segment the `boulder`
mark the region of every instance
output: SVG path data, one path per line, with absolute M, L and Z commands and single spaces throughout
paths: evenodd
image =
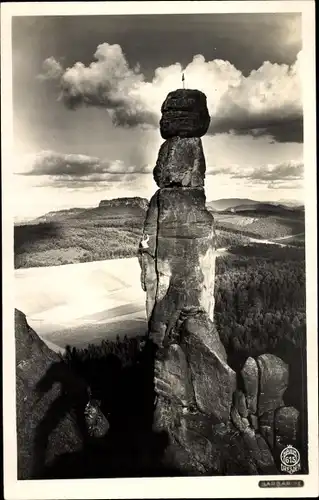
M 248 411 L 254 414 L 256 413 L 257 409 L 258 385 L 259 384 L 258 377 L 258 367 L 256 362 L 254 358 L 248 357 L 246 361 L 242 370 L 241 371 L 241 375 L 243 380 L 246 396 L 247 407 Z
M 203 414 L 195 408 L 183 407 L 160 395 L 156 406 L 154 422 L 155 422 L 154 428 L 157 432 L 164 431 L 168 434 L 168 446 L 165 451 L 163 459 L 163 463 L 171 469 L 179 470 L 188 475 L 208 474 L 212 473 L 212 469 L 216 469 L 216 462 L 214 463 L 217 459 L 214 446 L 212 439 L 213 434 L 212 429 L 214 422 L 209 416 Z
M 73 452 L 80 449 L 82 445 L 81 428 L 81 415 L 79 418 L 79 411 L 83 411 L 88 400 L 88 393 L 86 384 L 71 373 L 66 365 L 57 354 L 50 350 L 46 345 L 28 325 L 25 316 L 22 312 L 15 310 L 16 377 L 17 438 L 18 442 L 18 479 L 31 479 L 41 477 L 43 468 L 54 460 L 58 455 L 68 452 Z M 62 385 L 62 392 L 57 382 Z
M 275 440 L 276 448 L 279 449 L 286 447 L 288 445 L 295 446 L 298 440 L 299 428 L 299 412 L 296 408 L 289 406 L 291 407 L 281 407 L 275 411 L 274 425 L 275 431 Z
M 276 474 L 278 473 L 272 453 L 263 437 L 261 436 L 251 428 L 247 428 L 243 434 L 244 444 L 249 453 L 250 457 L 254 462 L 259 474 Z
M 288 386 L 289 373 L 288 366 L 283 360 L 272 354 L 262 354 L 257 359 L 260 375 L 260 390 L 258 400 L 258 408 L 257 410 L 259 416 L 266 412 L 284 406 L 283 399 L 283 395 Z
M 259 426 L 261 435 L 264 437 L 271 449 L 275 448 L 274 447 L 274 410 L 271 410 L 264 413 L 264 414 L 259 417 Z
M 154 378 L 156 394 L 168 397 L 174 403 L 183 406 L 189 406 L 194 403 L 194 396 L 193 389 L 190 378 L 190 374 L 185 354 L 181 347 L 177 344 L 171 344 L 167 350 L 164 359 L 155 361 L 155 369 Z
M 101 410 L 100 410 L 98 402 L 91 400 L 86 406 L 84 411 L 86 424 L 87 425 L 88 433 L 91 437 L 96 438 L 102 438 L 108 433 L 110 426 L 108 421 Z
M 243 419 L 234 405 L 231 410 L 231 418 L 232 422 L 237 429 L 241 432 L 245 432 L 245 431 L 249 426 L 249 422 L 247 419 Z
M 185 89 L 179 89 L 169 93 L 163 104 L 161 109 L 162 113 L 162 117 L 160 121 L 160 131 L 163 138 L 168 139 L 175 136 L 184 137 L 200 137 L 206 134 L 210 123 L 210 118 L 207 107 L 206 96 L 201 92 L 197 90 Z
M 155 182 L 160 188 L 173 186 L 190 187 L 203 187 L 204 183 L 205 173 L 206 168 L 205 159 L 202 146 L 201 139 L 192 137 L 188 138 L 172 137 L 164 142 L 160 148 L 157 161 L 153 173 Z
M 179 111 L 170 111 L 164 112 L 160 121 L 160 132 L 163 139 L 168 139 L 175 136 L 186 138 L 187 137 L 201 137 L 205 135 L 209 127 L 210 122 L 210 118 L 206 111 L 201 112 L 193 112 Z
M 167 96 L 161 107 L 161 113 L 164 113 L 168 111 L 186 111 L 191 112 L 199 110 L 205 110 L 207 105 L 207 99 L 204 93 L 196 89 L 177 89 L 177 90 L 170 92 Z
M 246 399 L 244 394 L 241 390 L 236 390 L 234 394 L 234 405 L 239 413 L 241 417 L 247 418 L 248 416 L 248 411 L 246 403 Z
M 195 311 L 187 317 L 181 326 L 181 340 L 186 336 L 186 339 L 190 336 L 196 337 L 197 336 L 203 344 L 207 346 L 210 350 L 216 354 L 226 363 L 227 357 L 225 348 L 221 341 L 215 325 L 209 317 L 207 313 L 202 310 Z
M 218 354 L 216 351 L 206 344 L 204 340 L 192 332 L 185 333 L 185 341 L 187 345 L 186 351 L 193 384 L 196 402 L 198 408 L 202 413 L 214 417 L 217 421 L 226 423 L 229 419 L 232 402 L 233 394 L 236 388 L 236 374 Z
M 213 453 L 213 460 L 214 468 L 220 475 L 254 475 L 258 474 L 256 463 L 252 458 L 249 450 L 245 445 L 243 435 L 244 434 L 240 432 L 230 423 L 225 424 L 222 423 L 214 425 L 212 429 Z

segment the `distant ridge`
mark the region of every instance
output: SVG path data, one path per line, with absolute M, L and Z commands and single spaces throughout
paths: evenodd
M 83 219 L 93 217 L 102 217 L 107 214 L 110 217 L 144 217 L 150 201 L 146 198 L 140 197 L 120 197 L 122 198 L 107 199 L 101 200 L 97 206 L 93 207 L 77 207 L 68 209 L 54 210 L 35 218 L 15 219 L 15 225 L 25 225 L 55 222 L 62 222 L 74 219 Z M 304 206 L 297 201 L 292 200 L 273 202 L 264 202 L 243 198 L 227 198 L 214 200 L 207 202 L 207 208 L 213 212 L 234 211 L 264 211 L 268 212 L 291 211 L 304 211 Z
M 143 210 L 147 210 L 149 201 L 145 198 L 139 197 L 121 197 L 123 198 L 119 198 L 107 200 L 101 200 L 99 204 L 99 207 L 110 207 L 129 206 L 134 207 L 132 208 L 138 207 L 142 209 Z
M 297 215 L 303 213 L 303 207 L 298 207 L 286 206 L 282 204 L 268 203 L 260 203 L 256 202 L 255 204 L 246 204 L 238 205 L 222 212 L 230 212 L 238 214 L 242 213 L 249 214 L 278 215 L 284 215 L 293 214 Z
M 227 211 L 251 211 L 256 210 L 261 211 L 265 210 L 266 211 L 291 210 L 302 210 L 304 209 L 303 205 L 297 202 L 292 201 L 268 202 L 257 201 L 255 200 L 242 198 L 230 198 L 228 199 L 220 199 L 211 201 L 207 203 L 207 207 L 211 210 L 216 212 Z
M 132 216 L 144 216 L 148 206 L 148 199 L 140 197 L 124 197 L 122 198 L 118 198 L 106 200 L 101 200 L 98 206 L 87 208 L 78 208 L 64 209 L 55 211 L 51 211 L 41 216 L 31 220 L 18 222 L 17 221 L 16 225 L 34 224 L 54 222 L 63 222 L 68 220 L 104 216 L 106 212 L 108 216 L 114 217 L 121 216 L 129 217 Z
M 253 205 L 259 203 L 258 201 L 253 200 L 249 199 L 235 198 L 230 198 L 228 199 L 220 199 L 211 201 L 207 203 L 207 207 L 212 210 L 219 211 L 228 210 L 239 205 Z

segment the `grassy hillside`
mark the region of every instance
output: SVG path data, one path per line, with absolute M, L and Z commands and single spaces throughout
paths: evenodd
M 305 227 L 304 216 L 301 214 L 291 213 L 286 213 L 282 215 L 264 215 L 257 212 L 250 212 L 243 214 L 219 214 L 215 215 L 216 224 L 218 228 L 222 230 L 240 234 L 255 238 L 268 239 L 274 239 L 304 233 Z
M 146 213 L 146 200 L 132 198 L 133 202 L 129 203 L 126 198 L 121 204 L 116 199 L 113 205 L 112 200 L 105 205 L 101 202 L 99 207 L 87 209 L 74 209 L 51 212 L 27 224 L 16 225 L 14 229 L 15 245 L 15 268 L 50 266 L 136 256 L 139 242 Z M 303 246 L 304 218 L 302 212 L 284 210 L 279 214 L 262 215 L 257 211 L 238 213 L 220 213 L 214 214 L 216 223 L 217 247 L 221 248 L 248 243 L 250 237 L 265 239 L 291 236 L 299 234 L 298 238 L 292 238 L 286 243 Z
M 14 229 L 14 240 L 15 268 L 37 267 L 86 262 L 117 258 L 131 257 L 136 255 L 147 207 L 147 200 L 140 198 L 124 199 L 108 200 L 102 201 L 98 207 L 86 209 L 77 208 L 52 212 L 44 215 L 27 224 L 16 225 Z

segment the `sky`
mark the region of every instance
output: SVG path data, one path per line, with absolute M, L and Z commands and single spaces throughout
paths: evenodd
M 159 148 L 163 141 L 159 131 L 160 107 L 168 92 L 181 87 L 181 76 L 184 71 L 186 88 L 198 88 L 206 94 L 211 123 L 207 134 L 202 138 L 206 161 L 206 200 L 236 197 L 267 201 L 297 200 L 303 203 L 303 113 L 300 74 L 302 55 L 301 15 L 288 13 L 268 14 L 251 14 L 158 15 L 14 17 L 12 28 L 14 152 L 15 218 L 34 217 L 53 210 L 75 207 L 95 206 L 103 199 L 125 196 L 141 196 L 150 198 L 157 188 L 152 176 Z

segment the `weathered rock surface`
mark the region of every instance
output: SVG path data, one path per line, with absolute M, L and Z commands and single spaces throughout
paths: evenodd
M 249 413 L 248 412 L 247 406 L 246 404 L 246 400 L 245 396 L 243 392 L 239 390 L 236 390 L 234 394 L 234 404 L 238 411 L 241 417 L 247 418 Z
M 205 341 L 194 332 L 190 331 L 185 336 L 185 341 L 187 345 L 187 359 L 188 357 L 197 406 L 202 413 L 215 417 L 217 421 L 226 422 L 229 420 L 233 394 L 236 388 L 236 374 L 227 364 L 218 353 L 218 346 L 215 350 L 213 342 L 209 347 Z
M 188 138 L 172 137 L 164 142 L 160 148 L 156 165 L 153 173 L 155 182 L 160 188 L 173 186 L 188 187 L 203 187 L 204 183 L 205 173 L 206 168 L 205 159 L 202 146 L 201 139 L 192 137 Z
M 252 459 L 256 465 L 258 472 L 262 474 L 275 474 L 278 472 L 275 463 L 272 453 L 267 444 L 265 440 L 257 433 L 251 428 L 247 428 L 243 435 L 244 443 L 247 448 Z
M 203 189 L 193 188 L 163 188 L 158 193 L 158 223 L 156 261 L 157 285 L 156 299 L 150 323 L 150 336 L 157 345 L 162 345 L 165 336 L 169 335 L 183 309 L 190 307 L 204 308 L 212 319 L 214 304 L 215 250 L 216 240 L 213 217 L 205 208 L 205 197 Z
M 200 137 L 206 134 L 210 123 L 210 118 L 207 107 L 207 102 L 205 94 L 197 90 L 185 89 L 179 89 L 169 93 L 161 108 L 162 113 L 162 117 L 160 121 L 160 131 L 163 138 L 166 139 L 176 136 L 183 137 Z
M 271 410 L 264 413 L 264 414 L 259 417 L 259 423 L 260 431 L 263 436 L 271 448 L 272 450 L 274 446 L 274 410 Z
M 77 426 L 69 408 L 65 406 L 66 401 L 60 398 L 61 392 L 59 387 L 48 380 L 48 390 L 40 400 L 37 390 L 37 386 L 53 365 L 57 366 L 62 372 L 63 368 L 59 356 L 48 348 L 45 344 L 28 325 L 24 314 L 16 309 L 15 314 L 16 369 L 16 391 L 18 452 L 18 479 L 29 479 L 36 475 L 44 464 L 52 461 L 57 455 L 79 449 L 81 445 L 81 440 Z M 80 402 L 87 402 L 87 387 L 76 380 L 76 385 L 72 388 Z M 65 374 L 61 373 L 62 379 Z
M 227 356 L 225 348 L 221 341 L 215 325 L 206 312 L 202 310 L 189 312 L 185 320 L 182 325 L 181 332 L 182 340 L 183 338 L 188 339 L 197 337 L 202 344 L 207 346 L 208 349 L 213 352 L 225 362 L 226 362 Z
M 226 353 L 213 324 L 204 311 L 188 311 L 187 319 L 180 325 L 177 335 L 180 344 L 173 344 L 161 348 L 155 362 L 155 390 L 158 396 L 154 418 L 154 430 L 159 431 L 164 430 L 168 433 L 170 444 L 166 453 L 165 461 L 170 463 L 170 466 L 181 467 L 180 459 L 183 463 L 183 470 L 189 474 L 198 473 L 205 474 L 216 468 L 213 457 L 214 453 L 212 439 L 212 426 L 221 421 L 228 422 L 233 393 L 236 385 L 236 375 L 225 362 Z M 185 463 L 185 452 L 189 457 L 189 465 Z
M 194 394 L 187 362 L 186 356 L 180 345 L 176 344 L 171 344 L 167 350 L 164 359 L 155 361 L 155 386 L 157 394 L 168 397 L 175 403 L 185 406 L 191 406 L 194 402 Z
M 100 438 L 105 436 L 109 430 L 110 426 L 108 421 L 101 410 L 100 411 L 99 404 L 95 401 L 90 401 L 86 406 L 84 411 L 86 424 L 88 431 L 89 435 L 94 438 Z
M 283 399 L 283 395 L 287 388 L 289 376 L 288 365 L 275 355 L 269 354 L 264 354 L 256 358 L 260 373 L 260 390 L 258 400 L 258 415 L 261 415 L 267 411 L 269 411 L 284 406 Z
M 147 314 L 149 321 L 149 337 L 157 347 L 154 378 L 156 397 L 154 420 L 154 431 L 164 431 L 169 438 L 163 463 L 188 475 L 209 474 L 273 474 L 278 472 L 273 458 L 274 436 L 274 410 L 283 405 L 283 396 L 288 383 L 288 366 L 276 356 L 265 354 L 256 359 L 248 358 L 241 372 L 242 384 L 237 389 L 237 376 L 227 363 L 227 355 L 213 322 L 216 236 L 213 216 L 206 209 L 204 188 L 205 160 L 200 137 L 206 133 L 210 122 L 205 95 L 198 91 L 181 89 L 169 94 L 162 106 L 161 133 L 165 141 L 161 146 L 153 176 L 159 188 L 151 200 L 144 226 L 140 260 L 142 269 L 141 284 L 147 295 Z M 278 416 L 278 434 L 292 435 L 294 416 L 290 411 Z
M 207 100 L 205 94 L 200 91 L 196 89 L 179 89 L 170 92 L 167 96 L 161 107 L 161 112 L 164 113 L 168 111 L 172 111 L 176 110 L 188 112 L 196 111 L 200 110 L 205 109 L 207 104 Z
M 254 430 L 258 430 L 259 429 L 259 425 L 258 418 L 256 415 L 250 414 L 249 417 L 249 419 L 251 426 Z
M 241 372 L 242 377 L 245 389 L 247 405 L 248 411 L 255 414 L 257 410 L 257 403 L 259 380 L 259 376 L 257 363 L 255 359 L 251 357 L 247 358 L 247 359 Z
M 275 444 L 278 450 L 290 445 L 294 446 L 298 440 L 299 426 L 299 412 L 296 408 L 292 407 L 281 407 L 275 411 L 275 419 L 274 423 L 275 431 Z
M 170 467 L 177 468 L 183 472 L 191 475 L 206 474 L 212 473 L 212 469 L 216 470 L 216 464 L 214 465 L 214 445 L 212 441 L 212 437 L 213 433 L 212 429 L 216 421 L 210 417 L 200 412 L 196 407 L 183 407 L 169 399 L 159 395 L 156 407 L 154 420 L 155 424 L 154 428 L 158 431 L 164 430 L 169 436 L 169 445 L 165 451 L 164 463 Z
M 50 466 L 57 457 L 66 453 L 72 453 L 81 449 L 84 441 L 87 437 L 99 438 L 107 433 L 109 425 L 107 420 L 97 405 L 93 404 L 87 404 L 89 400 L 89 390 L 85 382 L 78 376 L 73 373 L 69 367 L 57 354 L 50 350 L 35 332 L 28 326 L 25 315 L 21 312 L 15 309 L 16 374 L 16 393 L 18 456 L 18 479 L 25 479 L 41 478 L 45 467 Z
M 147 319 L 149 320 L 151 316 L 155 302 L 157 287 L 156 260 L 155 262 L 156 253 L 157 227 L 158 221 L 158 192 L 156 192 L 151 199 L 147 211 L 143 229 L 143 237 L 146 242 L 145 248 L 140 244 L 138 255 L 139 262 L 141 269 L 141 287 L 146 293 L 146 305 Z

